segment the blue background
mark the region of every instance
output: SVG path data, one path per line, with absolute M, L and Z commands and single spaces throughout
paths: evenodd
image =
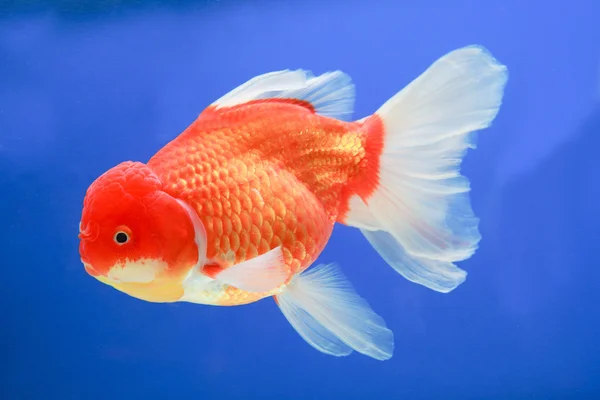
M 0 397 L 4 399 L 239 398 L 284 399 L 567 399 L 600 398 L 600 206 L 600 24 L 600 2 L 592 0 L 564 2 L 533 0 L 286 1 L 232 1 L 116 4 L 114 0 L 74 6 L 71 2 L 0 2 Z M 226 308 L 181 304 L 157 305 L 133 299 L 88 277 L 79 261 L 77 231 L 85 189 L 101 172 L 126 159 L 145 161 L 191 122 L 206 105 L 252 76 L 277 69 L 306 68 L 318 73 L 337 68 L 351 74 L 357 87 L 356 119 L 371 113 L 445 52 L 469 44 L 483 44 L 510 70 L 504 103 L 493 126 L 479 135 L 478 150 L 469 152 L 462 170 L 472 181 L 472 200 L 483 237 L 479 251 L 461 266 L 469 272 L 466 282 L 451 294 L 440 294 L 405 280 L 384 263 L 357 230 L 339 225 L 319 262 L 338 262 L 358 290 L 396 333 L 395 357 L 385 363 L 356 354 L 345 358 L 328 357 L 312 349 L 297 335 L 270 299 L 246 306 Z

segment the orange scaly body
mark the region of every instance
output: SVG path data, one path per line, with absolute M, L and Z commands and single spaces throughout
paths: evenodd
M 364 181 L 368 151 L 374 153 L 379 149 L 366 147 L 366 132 L 361 123 L 348 123 L 316 115 L 308 105 L 301 103 L 270 100 L 253 102 L 221 110 L 207 109 L 178 137 L 162 149 L 147 163 L 164 184 L 164 189 L 167 193 L 188 203 L 195 209 L 206 230 L 207 238 L 207 258 L 224 268 L 255 257 L 281 245 L 286 263 L 292 276 L 304 270 L 317 258 L 327 242 L 338 217 L 347 208 L 348 194 L 355 189 L 348 183 Z M 250 293 L 229 286 L 217 303 L 221 305 L 235 305 L 249 303 L 274 293 Z

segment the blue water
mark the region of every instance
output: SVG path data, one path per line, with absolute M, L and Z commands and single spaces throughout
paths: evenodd
M 98 2 L 89 8 L 64 2 L 0 2 L 0 266 L 0 398 L 5 399 L 497 399 L 600 399 L 600 164 L 598 160 L 600 140 L 600 3 L 592 0 L 561 2 L 534 0 L 393 1 L 288 1 L 177 2 L 176 4 Z M 492 127 L 479 134 L 478 149 L 467 154 L 462 171 L 472 182 L 471 197 L 483 237 L 477 254 L 459 265 L 470 273 L 464 285 L 446 295 L 409 282 L 386 265 L 357 230 L 339 225 L 318 262 L 338 262 L 350 280 L 396 334 L 395 357 L 382 363 L 356 353 L 340 359 L 316 352 L 297 335 L 270 299 L 246 306 L 223 308 L 182 303 L 161 305 L 138 301 L 88 277 L 79 261 L 77 231 L 85 189 L 101 172 L 126 159 L 144 161 L 183 129 L 211 102 L 252 76 L 277 69 L 306 68 L 319 73 L 337 68 L 351 74 L 357 87 L 356 119 L 371 113 L 445 52 L 471 43 L 485 45 L 511 72 L 503 105 Z

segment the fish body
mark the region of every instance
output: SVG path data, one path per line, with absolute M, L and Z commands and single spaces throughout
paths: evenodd
M 393 335 L 384 322 L 356 292 L 334 264 L 309 268 L 325 247 L 337 222 L 358 228 L 387 263 L 408 279 L 440 292 L 449 292 L 465 280 L 466 273 L 453 264 L 472 256 L 480 238 L 468 198 L 469 181 L 459 173 L 459 165 L 468 147 L 472 147 L 472 133 L 488 126 L 498 113 L 507 76 L 506 69 L 481 47 L 470 46 L 442 56 L 429 69 L 370 116 L 356 121 L 350 120 L 354 99 L 354 86 L 347 75 L 337 71 L 315 77 L 304 71 L 280 71 L 258 76 L 209 105 L 187 129 L 161 149 L 146 163 L 127 161 L 112 168 L 95 180 L 86 193 L 80 229 L 80 254 L 87 272 L 102 282 L 139 299 L 154 302 L 186 302 L 226 306 L 247 304 L 272 296 L 287 319 L 308 343 L 324 353 L 341 356 L 357 351 L 377 359 L 389 359 L 393 351 Z
M 314 261 L 326 245 L 337 219 L 347 209 L 352 182 L 364 185 L 368 149 L 366 145 L 367 131 L 363 123 L 343 122 L 316 114 L 310 105 L 277 100 L 265 100 L 218 110 L 208 109 L 180 136 L 161 150 L 147 164 L 165 184 L 164 189 L 171 196 L 181 199 L 194 208 L 203 224 L 208 238 L 206 255 L 211 264 L 223 268 L 246 261 L 280 246 L 290 277 L 303 271 Z M 264 293 L 247 292 L 233 287 L 226 287 L 215 304 L 227 305 L 245 304 L 274 294 L 278 289 Z

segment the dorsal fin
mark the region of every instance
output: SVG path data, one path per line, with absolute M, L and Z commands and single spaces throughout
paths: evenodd
M 276 71 L 257 76 L 234 89 L 216 101 L 211 105 L 216 108 L 229 107 L 254 100 L 265 99 L 296 99 L 310 103 L 317 114 L 342 120 L 349 120 L 353 111 L 355 96 L 355 89 L 351 79 L 348 75 L 340 71 L 329 72 L 314 77 L 310 71 L 298 69 L 294 71 L 288 70 Z

